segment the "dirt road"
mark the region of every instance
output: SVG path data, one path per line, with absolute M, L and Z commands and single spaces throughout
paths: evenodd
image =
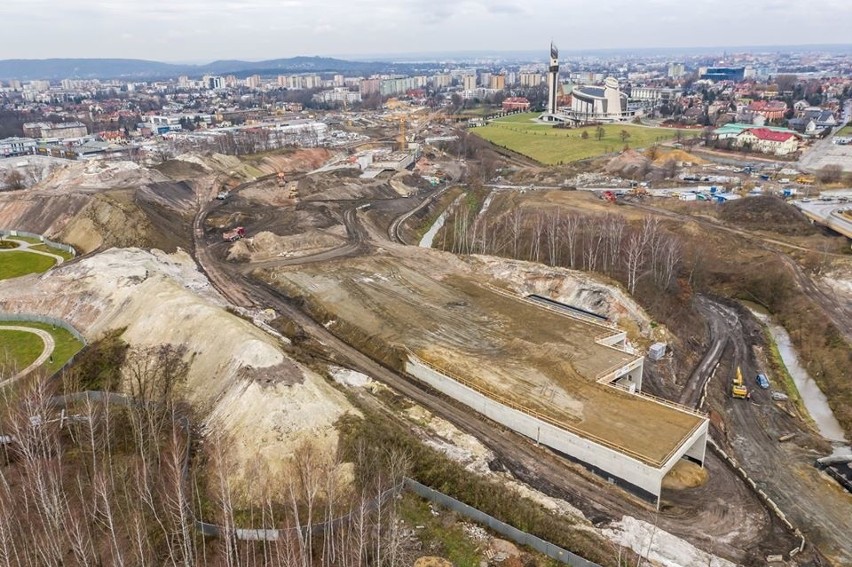
M 727 343 L 716 378 L 711 382 L 708 394 L 710 408 L 724 416 L 724 430 L 713 429 L 713 437 L 736 457 L 740 464 L 767 494 L 774 500 L 793 523 L 802 530 L 808 542 L 814 544 L 837 565 L 852 565 L 852 539 L 848 536 L 852 514 L 852 496 L 813 466 L 814 459 L 825 454 L 825 442 L 785 409 L 786 405 L 772 402 L 769 391 L 756 387 L 754 375 L 765 371 L 752 348 L 761 334 L 758 322 L 742 308 L 737 308 L 704 298 L 701 309 L 710 322 L 713 344 L 718 343 L 723 336 Z M 752 396 L 751 401 L 731 398 L 728 394 L 731 379 L 737 367 L 741 368 Z M 781 443 L 778 439 L 787 434 L 796 434 L 792 441 Z
M 738 562 L 752 561 L 768 553 L 785 553 L 795 545 L 795 540 L 733 473 L 712 453 L 706 461 L 711 473 L 711 482 L 702 488 L 683 491 L 664 490 L 659 516 L 648 503 L 605 482 L 581 467 L 474 413 L 467 408 L 378 363 L 335 336 L 319 321 L 314 320 L 280 292 L 234 265 L 222 261 L 213 250 L 216 244 L 215 235 L 206 238 L 203 229 L 205 212 L 203 208 L 195 220 L 196 258 L 216 288 L 234 304 L 250 309 L 271 308 L 294 323 L 321 348 L 324 357 L 363 373 L 387 385 L 482 441 L 515 477 L 549 495 L 567 500 L 579 508 L 592 520 L 598 522 L 617 520 L 626 515 L 657 524 L 662 529 L 688 540 L 702 549 Z

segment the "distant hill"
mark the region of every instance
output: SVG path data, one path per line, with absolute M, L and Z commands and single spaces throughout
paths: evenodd
M 333 72 L 359 74 L 411 72 L 416 69 L 416 65 L 405 63 L 350 61 L 332 58 L 299 56 L 297 57 L 254 62 L 237 60 L 216 61 L 205 65 L 184 65 L 132 59 L 56 59 L 30 60 L 24 59 L 0 60 L 0 80 L 16 79 L 21 80 L 100 79 L 119 79 L 138 80 L 174 77 L 181 75 L 200 76 L 204 74 L 233 74 L 239 76 L 247 76 L 252 74 L 271 75 L 308 72 L 325 73 Z

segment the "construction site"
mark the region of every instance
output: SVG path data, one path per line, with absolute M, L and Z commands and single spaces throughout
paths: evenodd
M 329 322 L 329 328 L 410 375 L 501 424 L 590 467 L 612 482 L 621 484 L 657 502 L 665 474 L 684 456 L 703 465 L 708 420 L 698 412 L 641 393 L 643 359 L 625 345 L 626 333 L 560 309 L 513 296 L 442 254 L 423 252 L 415 259 L 392 254 L 334 262 L 322 266 L 275 270 L 270 278 L 287 293 L 302 300 Z M 434 269 L 423 272 L 424 263 Z
M 55 162 L 35 172 L 32 188 L 0 197 L 0 230 L 27 230 L 75 247 L 78 257 L 46 272 L 0 283 L 0 312 L 40 314 L 69 322 L 90 344 L 115 331 L 134 349 L 176 344 L 187 350 L 186 399 L 199 414 L 200 452 L 217 438 L 232 442 L 230 476 L 246 518 L 255 503 L 257 478 L 271 478 L 307 438 L 335 459 L 340 478 L 352 481 L 355 464 L 346 449 L 355 421 L 378 437 L 365 439 L 386 453 L 403 434 L 417 445 L 411 478 L 473 503 L 479 484 L 562 523 L 556 536 L 532 524 L 528 531 L 588 557 L 598 565 L 616 565 L 622 547 L 656 565 L 844 565 L 852 561 L 847 529 L 852 497 L 812 462 L 832 451 L 786 383 L 760 322 L 738 302 L 744 297 L 780 316 L 796 301 L 802 320 L 820 312 L 819 322 L 834 325 L 841 342 L 823 341 L 819 380 L 839 375 L 848 323 L 842 285 L 848 264 L 835 237 L 804 228 L 787 238 L 680 205 L 663 204 L 646 194 L 607 199 L 561 186 L 607 163 L 549 168 L 478 145 L 476 151 L 443 142 L 399 155 L 400 121 L 395 115 L 373 129 L 376 142 L 337 151 L 316 148 L 244 157 L 187 154 L 156 164 Z M 659 247 L 638 260 L 631 278 L 631 239 Z M 842 388 L 828 393 L 834 411 L 846 428 Z M 820 279 L 805 271 L 811 250 L 822 250 Z M 430 133 L 422 115 L 410 120 L 408 139 Z M 478 507 L 499 518 L 502 510 L 477 500 Z M 455 467 L 453 474 L 433 472 L 432 463 Z M 409 521 L 415 554 L 419 521 Z M 768 375 L 770 389 L 754 381 L 755 375 Z

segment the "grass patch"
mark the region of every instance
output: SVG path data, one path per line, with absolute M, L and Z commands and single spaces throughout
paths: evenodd
M 850 124 L 845 126 L 834 135 L 838 136 L 852 136 L 852 124 Z
M 38 244 L 43 243 L 41 239 L 33 237 L 21 236 L 15 236 L 7 235 L 4 239 L 11 239 L 26 242 L 32 244 Z
M 43 368 L 50 374 L 54 373 L 60 369 L 73 356 L 82 349 L 84 345 L 73 335 L 68 331 L 61 327 L 55 327 L 50 324 L 25 321 L 0 321 L 0 325 L 9 325 L 29 327 L 45 330 L 53 336 L 55 344 L 55 348 L 52 356 L 53 361 L 45 364 Z M 25 333 L 34 339 L 38 344 L 37 352 L 33 360 L 40 354 L 43 347 L 42 340 L 35 335 L 29 333 Z M 2 332 L 5 339 L 6 332 Z
M 599 140 L 596 134 L 597 126 L 569 129 L 554 128 L 550 125 L 533 123 L 529 120 L 534 117 L 535 113 L 525 113 L 502 118 L 491 122 L 485 126 L 473 129 L 473 133 L 496 145 L 514 151 L 548 165 L 572 162 L 621 151 L 625 144 L 632 148 L 646 147 L 658 143 L 674 139 L 678 132 L 674 129 L 645 127 L 627 124 L 610 124 L 602 126 L 605 135 Z M 623 130 L 630 135 L 625 142 L 620 135 Z M 687 138 L 695 132 L 684 131 Z M 583 140 L 583 132 L 589 136 Z
M 25 368 L 35 361 L 44 349 L 44 343 L 40 337 L 29 332 L 8 330 L 0 329 L 0 344 L 2 344 L 2 348 L 0 348 L 0 361 L 3 367 L 11 367 L 15 373 Z
M 418 537 L 424 545 L 424 554 L 438 556 L 448 559 L 455 567 L 479 567 L 481 561 L 485 558 L 480 552 L 476 543 L 468 537 L 455 514 L 449 513 L 434 517 L 427 501 L 413 494 L 405 492 L 400 504 L 400 516 L 412 526 L 423 528 L 416 531 Z
M 69 252 L 61 249 L 52 247 L 46 244 L 38 244 L 40 245 L 31 246 L 30 249 L 35 250 L 46 252 L 62 257 L 66 261 L 72 260 L 75 256 Z
M 49 257 L 20 250 L 13 250 L 0 253 L 0 280 L 14 278 L 33 273 L 39 273 L 44 272 L 54 266 L 55 260 Z
M 543 113 L 539 112 L 526 112 L 524 113 L 518 113 L 499 118 L 494 122 L 505 123 L 512 123 L 525 124 L 547 128 L 552 125 L 541 123 L 535 123 L 531 122 L 539 117 Z

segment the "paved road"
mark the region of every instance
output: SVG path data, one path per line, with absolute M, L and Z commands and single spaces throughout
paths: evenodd
M 0 249 L 0 253 L 4 252 L 21 251 L 26 251 L 30 253 L 36 254 L 53 258 L 56 262 L 55 266 L 63 264 L 65 259 L 61 256 L 41 250 L 33 249 L 34 246 L 42 245 L 42 243 L 32 243 L 16 239 L 13 237 L 7 237 L 3 240 L 15 242 L 19 244 L 18 248 L 8 249 Z
M 806 152 L 802 155 L 798 163 L 798 168 L 803 171 L 815 172 L 824 166 L 833 164 L 840 165 L 846 171 L 852 171 L 852 145 L 838 145 L 832 143 L 833 134 L 818 141 Z M 852 113 L 852 103 L 847 103 L 840 124 L 833 130 L 836 132 L 843 128 L 848 122 Z
M 848 203 L 829 203 L 818 201 L 805 202 L 801 200 L 797 200 L 792 203 L 799 209 L 809 218 L 818 223 L 828 227 L 852 240 L 852 218 L 843 214 L 844 211 L 852 211 L 852 204 Z
M 52 354 L 55 348 L 55 342 L 53 337 L 46 331 L 32 327 L 9 325 L 0 325 L 0 332 L 5 331 L 16 331 L 32 333 L 38 336 L 42 339 L 44 345 L 44 349 L 37 359 L 26 368 L 14 375 L 4 380 L 0 381 L 0 387 L 14 382 L 26 376 L 44 364 Z

